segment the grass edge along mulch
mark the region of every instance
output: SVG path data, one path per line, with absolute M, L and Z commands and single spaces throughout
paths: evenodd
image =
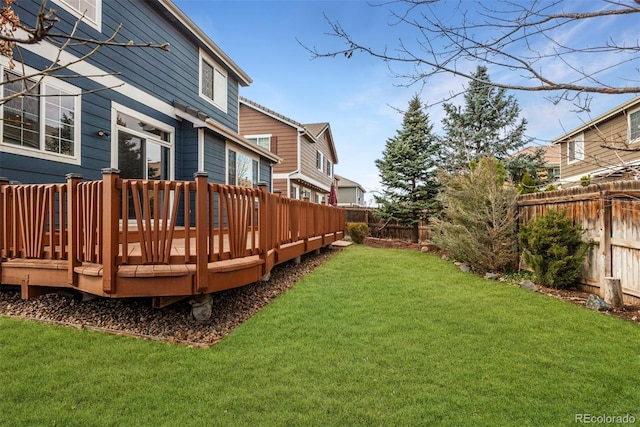
M 0 319 L 0 383 L 4 392 L 0 404 L 0 424 L 19 425 L 414 425 L 571 425 L 584 415 L 639 418 L 637 403 L 640 397 L 636 379 L 640 373 L 640 326 L 548 297 L 458 271 L 453 265 L 429 254 L 412 251 L 351 246 L 321 266 L 215 346 L 205 350 L 99 334 L 10 319 Z

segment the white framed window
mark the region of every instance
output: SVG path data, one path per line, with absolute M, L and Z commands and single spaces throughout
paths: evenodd
M 259 163 L 258 159 L 247 152 L 236 147 L 227 147 L 227 184 L 230 185 L 245 187 L 256 187 L 259 181 Z
M 87 23 L 98 31 L 101 31 L 102 0 L 52 0 L 64 9 L 78 18 L 82 18 L 82 21 Z
M 295 185 L 296 184 L 291 184 L 290 191 L 290 198 L 293 199 L 299 199 L 300 197 L 300 190 L 299 186 Z
M 112 167 L 120 169 L 120 177 L 126 179 L 165 180 L 174 179 L 173 166 L 174 128 L 162 122 L 123 106 L 114 104 L 112 110 Z
M 630 112 L 628 116 L 629 130 L 629 142 L 632 143 L 636 142 L 640 142 L 640 109 Z
M 572 163 L 580 160 L 584 160 L 584 134 L 580 134 L 575 138 L 567 143 L 567 159 L 568 163 Z
M 5 98 L 20 94 L 2 104 L 2 138 L 0 142 L 2 151 L 22 155 L 71 164 L 80 164 L 81 139 L 80 126 L 81 89 L 54 78 L 45 76 L 39 84 L 34 81 L 21 79 L 20 75 L 2 67 L 2 96 Z M 25 67 L 27 73 L 36 72 Z M 22 94 L 27 88 L 31 88 L 28 93 Z
M 228 76 L 227 72 L 212 59 L 201 50 L 200 53 L 200 87 L 199 89 L 201 98 L 202 97 L 223 111 L 227 112 L 227 84 Z
M 316 166 L 318 170 L 323 171 L 324 165 L 324 157 L 322 152 L 318 151 L 317 150 Z
M 325 196 L 323 194 L 317 193 L 316 194 L 316 203 L 320 204 L 324 204 L 325 202 Z
M 270 151 L 271 151 L 271 136 L 270 134 L 267 134 L 263 135 L 250 135 L 244 137 L 258 146 Z
M 332 162 L 328 159 L 326 159 L 326 171 L 325 169 L 326 174 L 330 177 L 333 177 L 333 166 Z

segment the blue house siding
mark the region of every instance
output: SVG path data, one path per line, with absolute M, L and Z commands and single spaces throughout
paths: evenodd
M 272 192 L 272 171 L 271 162 L 261 157 L 260 162 L 259 171 L 260 181 L 267 183 L 269 191 Z
M 86 61 L 109 72 L 119 72 L 122 80 L 139 88 L 168 104 L 172 104 L 175 98 L 188 97 L 182 101 L 205 113 L 213 119 L 236 132 L 238 128 L 238 83 L 233 74 L 213 52 L 206 51 L 221 66 L 228 72 L 228 96 L 226 113 L 199 96 L 199 48 L 206 47 L 188 31 L 176 28 L 175 20 L 160 3 L 136 0 L 109 0 L 102 3 L 103 12 L 102 35 L 86 24 L 79 26 L 84 36 L 103 39 L 112 34 L 121 22 L 123 25 L 116 40 L 126 44 L 129 40 L 139 43 L 169 44 L 169 52 L 150 48 L 102 48 Z M 61 22 L 55 26 L 60 30 L 69 31 L 77 18 L 60 8 L 58 12 Z M 85 53 L 78 48 L 72 51 L 77 54 Z
M 205 171 L 209 173 L 208 181 L 221 184 L 225 184 L 226 180 L 226 158 L 225 140 L 210 132 L 206 131 L 204 139 L 204 165 Z
M 198 171 L 198 129 L 194 128 L 189 122 L 183 121 L 180 128 L 181 140 L 180 146 L 176 151 L 176 180 L 194 180 L 194 173 Z M 180 172 L 178 175 L 178 168 Z
M 206 127 L 201 118 L 192 117 L 193 123 L 189 121 L 190 113 L 176 115 L 176 101 L 205 114 L 208 118 L 237 133 L 239 120 L 238 101 L 240 83 L 247 84 L 247 77 L 231 62 L 230 68 L 191 29 L 184 27 L 160 1 L 122 0 L 102 0 L 102 33 L 85 23 L 79 25 L 76 36 L 104 40 L 114 32 L 119 24 L 124 24 L 116 40 L 125 44 L 130 40 L 139 43 L 170 44 L 170 52 L 149 48 L 103 47 L 78 66 L 90 71 L 64 70 L 59 74 L 92 76 L 63 79 L 82 92 L 79 117 L 80 135 L 80 164 L 35 158 L 24 155 L 0 152 L 0 176 L 26 183 L 63 182 L 67 173 L 79 173 L 87 180 L 99 179 L 103 168 L 111 167 L 112 150 L 117 133 L 111 119 L 114 103 L 174 128 L 173 151 L 173 178 L 181 180 L 191 180 L 203 161 L 211 182 L 226 182 L 226 163 L 225 148 L 230 138 L 238 142 L 239 138 L 221 129 L 222 136 Z M 227 71 L 227 110 L 223 111 L 199 95 L 199 73 L 200 49 Z M 27 25 L 33 22 L 40 2 L 20 2 L 15 9 Z M 77 19 L 61 7 L 56 7 L 60 20 L 55 27 L 56 32 L 69 33 Z M 24 49 L 25 64 L 35 69 L 42 69 L 50 64 L 50 60 Z M 260 157 L 260 179 L 271 184 L 271 159 Z M 204 127 L 204 159 L 199 159 L 199 131 L 193 124 Z M 88 46 L 75 46 L 67 49 L 67 53 L 80 56 L 90 52 Z M 40 53 L 45 56 L 55 55 L 55 49 L 49 48 Z M 108 81 L 96 75 L 106 75 L 115 73 Z M 130 86 L 117 87 L 120 81 Z M 99 129 L 105 132 L 104 136 L 98 136 Z M 50 6 L 57 5 L 51 0 Z M 88 69 L 88 64 L 96 69 Z

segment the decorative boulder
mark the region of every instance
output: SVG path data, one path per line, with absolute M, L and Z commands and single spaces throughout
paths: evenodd
M 497 280 L 501 277 L 498 274 L 494 273 L 487 272 L 484 277 L 489 280 Z
M 469 265 L 465 264 L 461 264 L 459 267 L 460 270 L 464 272 L 469 272 L 471 271 L 471 267 Z
M 519 286 L 522 288 L 536 292 L 538 291 L 538 288 L 536 284 L 530 280 L 525 280 L 521 282 L 520 281 Z
M 590 308 L 590 309 L 598 311 L 612 311 L 612 306 L 599 296 L 594 294 L 590 294 L 586 302 L 586 307 Z
M 211 294 L 206 294 L 190 300 L 189 303 L 191 306 L 191 315 L 193 319 L 197 322 L 204 322 L 210 319 L 212 314 L 212 310 L 213 300 Z

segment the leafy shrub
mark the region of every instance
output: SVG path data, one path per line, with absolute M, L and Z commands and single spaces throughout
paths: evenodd
M 369 229 L 367 224 L 362 222 L 356 222 L 352 223 L 347 223 L 347 231 L 353 242 L 357 244 L 363 244 L 364 240 L 369 234 Z
M 544 189 L 545 193 L 547 191 L 554 191 L 558 189 L 555 185 L 551 184 L 550 184 Z
M 589 175 L 585 175 L 580 178 L 580 185 L 584 187 L 586 187 L 590 185 L 591 183 L 591 176 Z
M 572 285 L 580 275 L 583 262 L 592 243 L 582 241 L 583 229 L 579 224 L 574 225 L 570 219 L 566 217 L 564 211 L 560 212 L 553 210 L 523 226 L 518 236 L 526 264 L 533 269 L 534 281 L 541 283 L 553 288 L 564 289 Z
M 482 158 L 469 174 L 447 175 L 440 176 L 443 184 L 439 199 L 444 207 L 442 219 L 433 217 L 430 221 L 433 225 L 432 240 L 437 246 L 448 251 L 454 259 L 467 263 L 477 272 L 502 272 L 514 267 L 517 261 L 516 206 L 517 191 L 509 182 L 505 182 L 504 166 L 498 160 L 491 158 Z

